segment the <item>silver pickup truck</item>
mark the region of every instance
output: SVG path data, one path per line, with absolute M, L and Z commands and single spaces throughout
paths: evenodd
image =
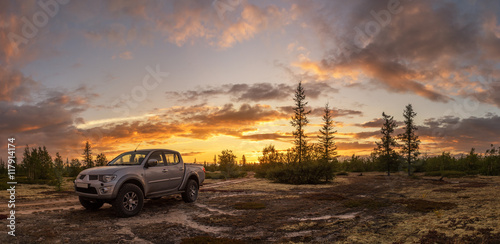
M 185 164 L 179 152 L 171 150 L 161 149 L 150 149 L 146 150 L 139 150 L 128 152 L 121 154 L 108 163 L 107 166 L 91 168 L 82 171 L 77 177 L 74 183 L 76 193 L 82 206 L 90 210 L 97 210 L 105 203 L 111 204 L 116 213 L 122 217 L 128 217 L 136 215 L 141 211 L 145 198 L 149 198 L 153 199 L 168 195 L 177 194 L 181 194 L 184 202 L 193 202 L 197 199 L 199 187 L 203 182 L 205 178 L 205 170 L 203 166 L 192 164 Z

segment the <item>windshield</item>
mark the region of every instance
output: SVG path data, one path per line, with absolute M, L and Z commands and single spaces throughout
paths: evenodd
M 122 165 L 140 165 L 146 156 L 147 156 L 148 152 L 128 152 L 120 155 L 107 164 L 110 166 L 113 165 L 113 166 Z

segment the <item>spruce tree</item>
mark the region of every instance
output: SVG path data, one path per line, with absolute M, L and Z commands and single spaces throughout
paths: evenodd
M 412 163 L 417 160 L 419 153 L 419 147 L 420 141 L 415 133 L 418 129 L 414 122 L 414 118 L 417 114 L 414 112 L 411 104 L 408 104 L 405 109 L 403 114 L 405 119 L 404 124 L 405 122 L 404 133 L 399 135 L 399 139 L 403 142 L 402 147 L 401 153 L 406 160 L 408 167 L 408 176 L 412 175 Z
M 337 154 L 336 150 L 337 148 L 334 141 L 334 135 L 337 131 L 333 127 L 332 112 L 329 107 L 329 105 L 327 102 L 324 109 L 323 121 L 323 125 L 320 131 L 319 139 L 322 152 L 322 159 L 327 162 L 330 162 Z
M 377 142 L 377 146 L 376 151 L 379 156 L 379 160 L 385 163 L 387 167 L 387 173 L 389 177 L 391 168 L 397 161 L 397 153 L 394 149 L 399 145 L 396 140 L 392 135 L 397 125 L 392 116 L 386 115 L 383 111 L 382 115 L 384 120 L 384 124 L 381 128 L 381 132 L 382 136 L 380 142 Z
M 90 168 L 94 166 L 93 163 L 92 156 L 92 152 L 90 144 L 88 141 L 86 141 L 83 154 L 82 153 L 83 159 L 83 163 L 85 163 L 87 168 Z
M 298 162 L 302 163 L 307 154 L 307 145 L 306 136 L 304 132 L 304 128 L 309 122 L 306 116 L 312 111 L 306 111 L 306 107 L 307 103 L 305 100 L 306 96 L 303 88 L 300 81 L 295 92 L 294 101 L 295 101 L 294 114 L 291 121 L 291 125 L 295 127 L 293 134 L 295 138 L 294 142 L 297 155 Z

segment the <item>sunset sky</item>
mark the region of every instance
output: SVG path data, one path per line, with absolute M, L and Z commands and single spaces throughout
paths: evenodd
M 42 1 L 0 1 L 0 133 L 2 140 L 0 155 L 5 161 L 7 154 L 7 138 L 16 137 L 17 153 L 21 157 L 25 144 L 31 147 L 46 146 L 52 157 L 58 152 L 65 158 L 81 158 L 85 141 L 90 140 L 94 154 L 103 152 L 110 159 L 124 151 L 132 150 L 141 142 L 140 148 L 166 148 L 180 151 L 187 162 L 212 162 L 214 155 L 225 149 L 233 150 L 239 161 L 244 154 L 249 162 L 256 161 L 264 146 L 272 144 L 278 149 L 291 148 L 293 93 L 299 81 L 303 82 L 310 108 L 310 123 L 306 130 L 309 142 L 316 142 L 324 105 L 328 103 L 333 109 L 339 155 L 368 155 L 379 141 L 382 112 L 392 115 L 399 122 L 403 121 L 403 110 L 410 102 L 416 112 L 422 153 L 435 154 L 448 150 L 454 154 L 466 153 L 474 146 L 481 154 L 492 144 L 500 147 L 500 1 L 397 1 L 391 0 L 369 1 L 247 1 L 243 0 L 187 1 Z

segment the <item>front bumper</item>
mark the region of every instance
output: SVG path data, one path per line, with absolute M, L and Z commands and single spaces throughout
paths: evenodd
M 75 193 L 79 196 L 95 199 L 113 199 L 113 193 L 115 185 L 115 182 L 104 183 L 100 181 L 96 180 L 89 180 L 87 175 L 84 179 L 79 179 L 77 178 L 74 182 Z

